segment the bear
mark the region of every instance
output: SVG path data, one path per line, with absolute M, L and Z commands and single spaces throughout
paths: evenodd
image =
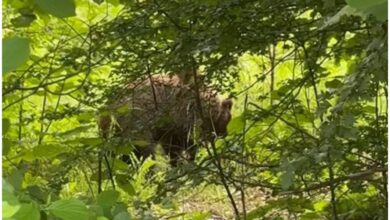
M 231 118 L 232 100 L 221 98 L 215 90 L 204 85 L 198 86 L 199 93 L 196 91 L 191 83 L 185 82 L 177 75 L 152 75 L 148 79 L 135 81 L 127 85 L 125 89 L 108 103 L 106 109 L 111 113 L 100 116 L 99 125 L 102 136 L 107 139 L 109 136 L 118 137 L 124 141 L 136 142 L 138 140 L 146 141 L 150 144 L 146 146 L 136 146 L 134 153 L 138 158 L 144 158 L 154 155 L 156 148 L 156 144 L 160 144 L 164 152 L 169 156 L 171 165 L 176 166 L 180 158 L 185 151 L 189 161 L 194 161 L 198 147 L 195 143 L 196 134 L 207 141 L 212 141 L 218 136 L 223 137 L 227 135 L 227 126 Z M 124 155 L 123 160 L 129 160 L 128 156 Z

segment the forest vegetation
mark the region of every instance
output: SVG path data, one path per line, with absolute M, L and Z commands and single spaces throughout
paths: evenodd
M 387 177 L 388 91 L 387 0 L 147 0 L 2 0 L 2 7 L 2 80 L 2 196 L 3 220 L 52 220 L 205 219 L 357 219 L 387 219 L 388 206 Z M 166 148 L 172 142 L 176 149 Z

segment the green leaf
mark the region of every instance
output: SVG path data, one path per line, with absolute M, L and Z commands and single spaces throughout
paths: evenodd
M 2 213 L 3 219 L 6 218 L 8 218 L 12 216 L 16 213 L 18 212 L 21 207 L 21 205 L 13 203 L 13 204 L 8 201 L 2 201 Z M 16 197 L 12 195 L 10 199 L 15 200 L 16 200 Z
M 282 163 L 282 169 L 284 170 L 280 178 L 281 186 L 283 190 L 285 190 L 289 189 L 292 184 L 293 184 L 295 169 L 293 165 L 286 160 Z
M 7 138 L 2 138 L 2 150 L 3 156 L 7 156 L 11 147 L 12 143 L 11 140 L 10 140 Z
M 122 105 L 116 108 L 115 107 L 115 112 L 118 113 L 122 114 L 127 113 L 131 111 L 131 109 L 128 105 L 128 103 L 127 105 L 126 103 Z
M 93 0 L 94 2 L 100 5 L 100 4 L 104 2 L 104 0 Z
M 328 81 L 326 82 L 325 85 L 327 88 L 333 88 L 331 89 L 340 88 L 343 84 L 340 80 L 336 79 L 332 79 L 334 80 Z
M 7 118 L 3 118 L 2 121 L 2 129 L 3 129 L 2 133 L 3 135 L 6 134 L 10 127 L 10 120 Z
M 104 212 L 103 207 L 100 206 L 96 204 L 90 204 L 92 205 L 88 205 L 90 206 L 88 207 L 91 214 L 90 219 L 94 219 L 94 217 L 97 217 L 99 220 L 98 216 L 104 217 L 102 216 L 104 216 Z
M 130 143 L 136 146 L 142 147 L 146 147 L 150 145 L 150 142 L 149 141 L 141 140 L 133 140 L 135 141 L 131 141 Z
M 111 4 L 115 6 L 117 6 L 122 3 L 124 2 L 121 0 L 106 0 L 106 2 Z
M 36 4 L 43 10 L 48 13 L 57 17 L 62 18 L 71 17 L 76 15 L 75 10 L 75 4 L 73 0 L 60 0 L 56 1 L 50 0 L 35 0 Z
M 335 5 L 335 0 L 323 0 L 324 6 L 324 8 L 329 8 L 329 9 L 334 7 Z
M 64 220 L 88 220 L 89 216 L 88 210 L 86 206 L 82 201 L 74 199 L 70 199 L 72 200 L 59 200 L 55 202 L 52 203 L 47 209 L 51 214 Z
M 17 213 L 11 217 L 14 219 L 19 220 L 27 220 L 25 219 L 32 220 L 40 220 L 40 212 L 39 207 L 35 204 L 31 203 L 29 204 L 21 204 L 21 206 Z
M 106 191 L 105 191 L 98 195 L 97 202 L 97 203 L 103 207 L 110 207 L 114 205 L 118 199 L 120 194 L 119 193 L 118 191 L 110 190 Z
M 285 171 L 281 176 L 281 186 L 283 190 L 287 190 L 292 185 L 293 181 L 294 174 L 293 171 L 289 170 Z
M 43 187 L 36 185 L 31 185 L 27 187 L 27 192 L 29 193 L 30 197 L 35 198 L 33 199 L 38 200 L 42 203 L 46 203 L 49 193 L 47 189 L 46 191 Z
M 346 0 L 347 4 L 350 5 L 350 6 L 360 10 L 364 10 L 368 8 L 372 7 L 376 5 L 382 4 L 387 2 L 387 0 L 354 0 Z
M 114 159 L 113 163 L 113 167 L 112 168 L 116 170 L 128 171 L 128 164 L 119 159 Z
M 120 185 L 118 186 L 125 191 L 129 196 L 132 196 L 136 194 L 136 191 L 134 187 L 131 183 L 126 184 Z
M 375 16 L 379 20 L 383 21 L 387 20 L 387 0 L 369 0 L 371 1 L 363 0 L 346 0 L 347 4 L 352 7 L 359 10 L 360 11 L 367 15 L 371 14 Z
M 38 146 L 33 149 L 33 153 L 35 157 L 40 158 L 50 159 L 55 157 L 60 154 L 68 151 L 67 148 L 58 144 L 47 144 L 45 145 L 43 144 Z
M 219 1 L 217 0 L 198 0 L 199 3 L 202 4 L 209 6 L 213 6 L 217 5 Z
M 59 134 L 58 135 L 62 137 L 69 137 L 74 135 L 78 135 L 83 132 L 84 132 L 93 127 L 92 125 L 83 125 L 78 127 L 77 127 L 61 133 Z
M 88 138 L 81 138 L 77 139 L 80 143 L 91 146 L 93 146 L 101 144 L 103 142 L 102 138 L 98 137 L 92 137 Z
M 6 182 L 3 178 L 2 183 L 2 187 L 3 185 L 2 192 L 3 199 L 2 204 L 2 217 L 4 218 L 8 218 L 12 216 L 19 210 L 21 206 L 18 200 L 14 194 L 14 188 L 7 180 Z
M 302 214 L 300 217 L 300 219 L 305 220 L 320 219 L 325 219 L 324 216 L 321 215 L 321 214 L 314 212 L 309 212 Z
M 387 1 L 386 3 L 381 4 L 373 6 L 373 7 L 368 8 L 363 12 L 367 14 L 367 15 L 371 14 L 377 18 L 378 20 L 382 21 L 386 21 L 388 17 L 387 5 Z
M 338 129 L 339 130 L 339 134 L 341 137 L 353 140 L 357 140 L 358 136 L 358 132 L 359 132 L 357 128 L 353 127 L 340 126 Z
M 81 123 L 86 123 L 91 122 L 91 120 L 95 119 L 96 115 L 95 112 L 84 112 L 82 113 L 77 116 L 77 120 Z
M 184 220 L 185 219 L 200 220 L 204 220 L 211 219 L 212 216 L 210 212 L 192 212 L 190 213 L 186 213 L 185 216 Z
M 313 206 L 315 211 L 319 211 L 317 212 L 324 210 L 328 205 L 330 203 L 325 200 L 321 200 L 319 201 L 314 203 Z
M 354 125 L 355 119 L 355 115 L 351 113 L 348 113 L 344 115 L 342 119 L 344 126 L 351 127 Z
M 320 30 L 332 25 L 338 23 L 343 16 L 355 15 L 359 15 L 359 13 L 356 9 L 351 7 L 347 5 L 344 7 L 337 13 L 332 17 L 326 20 L 323 25 L 319 28 Z
M 248 220 L 263 219 L 262 217 L 263 217 L 270 211 L 274 208 L 274 205 L 272 204 L 266 204 L 268 205 L 261 206 L 254 209 L 247 213 L 247 218 Z
M 120 213 L 123 212 L 127 212 L 127 207 L 128 205 L 122 202 L 118 202 L 120 203 L 116 203 L 114 206 L 114 207 L 111 208 L 111 212 L 113 216 L 115 216 Z
M 2 193 L 5 194 L 10 195 L 8 194 L 13 194 L 15 189 L 14 188 L 9 182 L 3 179 L 2 180 Z
M 118 214 L 114 217 L 114 220 L 130 220 L 130 215 L 126 212 L 122 212 Z
M 36 16 L 34 15 L 21 15 L 15 18 L 11 19 L 11 23 L 16 27 L 28 27 L 36 18 Z
M 22 185 L 24 177 L 24 175 L 25 171 L 20 169 L 15 169 L 6 177 L 7 181 L 11 184 L 16 191 L 20 191 L 22 189 Z
M 332 138 L 334 136 L 336 127 L 333 123 L 325 123 L 321 125 L 321 134 L 322 138 Z
M 245 123 L 244 115 L 243 114 L 239 116 L 232 119 L 229 123 L 227 127 L 228 133 L 229 135 L 234 134 L 241 133 L 243 131 Z
M 372 114 L 376 112 L 376 108 L 373 106 L 364 106 L 363 109 L 365 112 L 370 113 Z
M 27 61 L 30 55 L 30 50 L 29 43 L 28 39 L 17 37 L 11 37 L 13 38 L 9 38 L 3 39 L 3 47 L 2 51 L 3 57 L 3 74 L 16 69 Z
M 128 176 L 122 175 L 117 175 L 117 182 L 119 187 L 123 190 L 130 196 L 134 196 L 136 193 L 134 186 L 129 181 L 127 177 Z

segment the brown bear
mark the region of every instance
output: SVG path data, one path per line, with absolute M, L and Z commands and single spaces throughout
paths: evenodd
M 162 148 L 167 155 L 169 155 L 171 164 L 175 166 L 183 152 L 187 152 L 190 161 L 194 160 L 197 148 L 194 142 L 196 136 L 202 137 L 208 141 L 212 141 L 217 136 L 227 136 L 227 125 L 231 118 L 232 101 L 229 99 L 223 99 L 219 97 L 216 91 L 205 86 L 200 86 L 198 94 L 191 84 L 182 82 L 184 81 L 176 75 L 171 76 L 163 75 L 154 75 L 145 80 L 140 80 L 129 84 L 115 100 L 111 100 L 107 107 L 110 114 L 106 114 L 100 118 L 100 122 L 99 126 L 103 137 L 106 138 L 111 135 L 135 143 L 140 140 L 150 142 L 148 146 L 137 146 L 134 152 L 137 157 L 142 157 L 146 158 L 154 153 L 156 144 L 161 144 Z M 199 98 L 201 107 L 199 109 L 199 102 Z

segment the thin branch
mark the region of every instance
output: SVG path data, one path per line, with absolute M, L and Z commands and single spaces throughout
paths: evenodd
M 346 176 L 335 178 L 332 180 L 327 181 L 316 184 L 303 189 L 294 189 L 289 191 L 281 192 L 280 195 L 291 194 L 295 194 L 304 192 L 317 190 L 328 187 L 332 184 L 335 185 L 339 184 L 346 181 L 359 181 L 367 179 L 369 179 L 371 175 L 372 175 L 379 172 L 387 172 L 387 167 L 377 167 L 379 168 L 374 168 L 360 172 L 351 174 Z

